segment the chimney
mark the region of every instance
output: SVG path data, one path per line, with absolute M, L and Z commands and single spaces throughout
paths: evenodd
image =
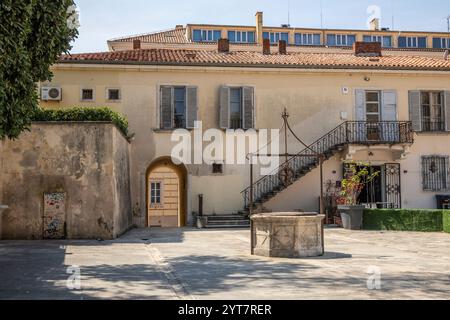
M 375 31 L 379 31 L 380 29 L 380 20 L 378 18 L 374 18 L 370 23 L 370 30 Z
M 184 26 L 182 25 L 176 25 L 175 29 L 179 30 L 180 29 L 184 29 Z
M 286 55 L 287 53 L 287 42 L 284 40 L 280 40 L 279 43 L 279 54 Z
M 140 50 L 141 48 L 141 40 L 137 39 L 133 41 L 133 49 L 136 50 Z
M 271 53 L 271 46 L 270 39 L 264 39 L 263 42 L 263 54 L 266 55 L 270 55 Z
M 256 38 L 257 44 L 263 44 L 263 12 L 257 12 L 256 15 Z
M 230 48 L 229 41 L 228 39 L 224 39 L 222 38 L 218 40 L 218 52 L 221 53 L 228 53 L 230 52 Z
M 356 56 L 377 57 L 381 57 L 382 55 L 382 50 L 381 43 L 377 42 L 355 42 L 353 46 L 354 52 Z

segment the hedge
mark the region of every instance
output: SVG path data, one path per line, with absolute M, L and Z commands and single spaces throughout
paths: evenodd
M 443 214 L 443 226 L 444 232 L 450 233 L 450 210 L 445 210 Z
M 378 209 L 364 211 L 363 228 L 366 230 L 380 230 L 403 231 L 434 232 L 441 232 L 444 230 L 445 218 L 450 219 L 450 210 L 410 210 L 406 209 L 402 210 Z M 449 220 L 447 220 L 447 227 L 450 228 Z
M 73 108 L 53 110 L 39 108 L 32 117 L 32 121 L 53 122 L 85 122 L 89 121 L 110 122 L 116 125 L 119 129 L 127 138 L 131 137 L 129 132 L 127 119 L 119 113 L 115 112 L 110 109 L 105 107 L 99 108 L 73 107 Z

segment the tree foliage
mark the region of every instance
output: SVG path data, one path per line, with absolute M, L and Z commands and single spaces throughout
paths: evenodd
M 29 128 L 33 114 L 38 109 L 36 83 L 42 81 L 50 81 L 52 76 L 50 69 L 51 65 L 55 63 L 61 53 L 67 53 L 71 48 L 70 44 L 78 35 L 76 24 L 70 23 L 74 13 L 74 0 L 0 0 L 0 139 L 8 138 L 13 139 L 18 137 L 22 131 Z

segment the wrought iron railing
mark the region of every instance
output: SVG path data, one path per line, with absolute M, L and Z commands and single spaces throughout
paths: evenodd
M 287 187 L 285 180 L 280 179 L 280 172 L 288 168 L 292 173 L 293 177 L 292 181 L 295 181 L 310 171 L 319 164 L 318 154 L 327 156 L 339 147 L 351 144 L 367 145 L 382 144 L 412 144 L 414 141 L 414 135 L 411 122 L 389 121 L 385 122 L 347 121 L 329 132 L 303 150 L 296 156 L 291 157 L 269 175 L 263 176 L 253 184 L 253 203 L 263 203 L 280 191 Z M 245 203 L 245 208 L 248 209 L 250 205 L 250 193 L 252 188 L 249 187 L 242 192 Z

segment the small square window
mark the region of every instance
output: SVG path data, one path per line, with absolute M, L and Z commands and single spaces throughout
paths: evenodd
M 121 100 L 120 91 L 119 89 L 108 89 L 107 94 L 107 99 L 110 101 L 117 101 Z
M 94 90 L 92 89 L 82 89 L 81 96 L 81 100 L 84 101 L 94 101 Z
M 223 174 L 223 164 L 213 164 L 213 174 Z

